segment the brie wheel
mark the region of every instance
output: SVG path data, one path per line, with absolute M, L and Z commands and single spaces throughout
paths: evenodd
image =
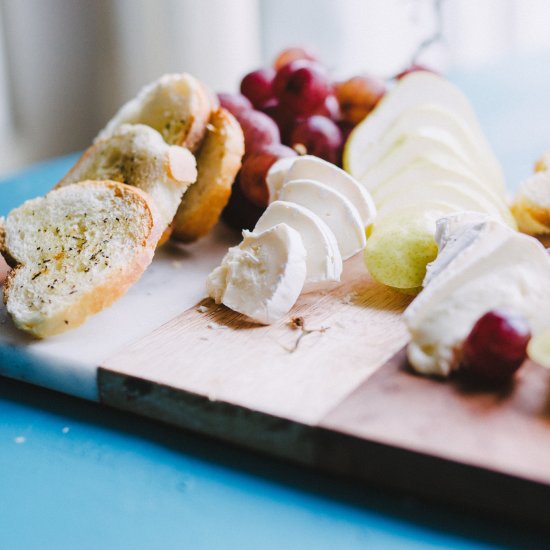
M 425 288 L 406 310 L 403 318 L 412 338 L 407 351 L 410 363 L 419 373 L 446 376 L 457 367 L 461 347 L 476 321 L 484 314 L 497 308 L 509 309 L 525 316 L 534 335 L 550 325 L 550 256 L 540 242 L 533 238 L 516 232 L 494 219 L 458 222 L 457 218 L 438 220 L 438 238 L 443 245 L 441 253 L 429 268 L 431 274 L 427 279 Z
M 231 309 L 245 315 L 252 320 L 262 324 L 271 324 L 288 313 L 296 301 L 303 287 L 306 276 L 306 251 L 298 232 L 283 222 L 259 234 L 243 231 L 243 240 L 240 245 L 230 248 L 219 267 L 215 268 L 207 280 L 207 292 L 218 304 L 222 303 Z
M 366 244 L 366 237 L 364 227 L 359 214 L 354 206 L 344 195 L 328 186 L 312 180 L 304 179 L 289 182 L 282 187 L 280 194 L 280 200 L 296 203 L 309 209 L 325 222 L 336 238 L 342 259 L 345 260 L 363 249 Z
M 365 227 L 371 225 L 376 214 L 376 209 L 373 201 L 367 190 L 351 176 L 346 172 L 333 164 L 314 156 L 306 155 L 296 159 L 287 172 L 284 179 L 283 185 L 291 181 L 307 179 L 316 181 L 326 185 L 342 194 L 354 205 L 358 212 Z
M 306 263 L 307 267 L 306 282 L 339 281 L 342 271 L 342 260 L 335 237 L 326 224 L 318 216 L 308 209 L 298 204 L 282 201 L 275 201 L 270 204 L 258 221 L 254 229 L 254 233 L 261 233 L 275 226 L 280 223 L 284 223 L 297 231 L 300 235 L 307 253 Z

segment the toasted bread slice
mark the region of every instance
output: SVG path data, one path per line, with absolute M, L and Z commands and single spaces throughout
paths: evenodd
M 149 194 L 158 206 L 165 231 L 172 221 L 185 191 L 197 178 L 196 160 L 192 153 L 184 147 L 167 145 L 158 132 L 150 127 L 142 124 L 124 124 L 114 130 L 111 135 L 95 142 L 84 154 L 66 176 L 57 184 L 56 188 L 87 180 L 110 180 L 135 186 Z
M 244 153 L 244 137 L 240 126 L 236 119 L 226 109 L 220 108 L 210 118 L 207 135 L 198 155 L 197 162 L 198 175 L 196 183 L 189 188 L 185 195 L 174 219 L 172 237 L 184 242 L 192 242 L 207 234 L 217 222 L 230 197 L 232 185 L 241 165 L 242 157 Z
M 6 218 L 2 252 L 8 254 L 15 266 L 8 276 L 4 289 L 4 300 L 16 326 L 40 338 L 57 334 L 80 325 L 90 316 L 106 308 L 123 295 L 140 276 L 151 262 L 162 229 L 154 203 L 142 190 L 113 181 L 87 181 L 54 190 L 44 197 L 29 200 L 11 212 Z
M 540 171 L 526 179 L 520 186 L 514 198 L 511 208 L 511 210 L 517 222 L 520 231 L 531 235 L 541 236 L 550 234 L 550 171 Z
M 97 139 L 102 140 L 109 136 L 120 126 L 125 123 L 136 124 L 145 124 L 157 130 L 168 144 L 184 146 L 194 152 L 199 147 L 206 132 L 206 126 L 212 110 L 210 95 L 204 85 L 200 81 L 188 74 L 168 74 L 144 87 L 136 97 L 124 104 L 99 134 Z

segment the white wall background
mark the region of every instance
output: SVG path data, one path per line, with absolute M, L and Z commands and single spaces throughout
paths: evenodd
M 407 66 L 417 45 L 434 31 L 434 0 L 0 0 L 0 173 L 33 161 L 84 148 L 121 103 L 136 93 L 140 86 L 166 72 L 189 71 L 217 90 L 234 90 L 245 72 L 272 60 L 281 48 L 294 44 L 311 45 L 338 78 L 367 71 L 385 76 L 393 74 Z M 443 0 L 444 41 L 426 52 L 422 60 L 440 69 L 478 66 L 514 53 L 550 49 L 550 0 Z

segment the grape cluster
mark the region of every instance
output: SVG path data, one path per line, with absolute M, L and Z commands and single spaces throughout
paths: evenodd
M 255 212 L 259 215 L 268 204 L 269 196 L 265 182 L 266 174 L 274 162 L 280 158 L 306 153 L 317 156 L 340 166 L 345 141 L 355 126 L 365 118 L 383 96 L 386 90 L 386 82 L 368 75 L 355 76 L 343 82 L 334 82 L 326 69 L 311 52 L 304 48 L 295 47 L 286 49 L 279 54 L 271 67 L 261 68 L 251 72 L 242 79 L 239 93 L 218 93 L 222 106 L 233 114 L 241 124 L 245 138 L 245 155 L 242 168 L 234 185 L 239 187 L 239 192 L 234 192 L 223 218 L 231 225 L 238 228 L 246 227 L 242 218 L 254 220 L 257 216 L 250 213 Z

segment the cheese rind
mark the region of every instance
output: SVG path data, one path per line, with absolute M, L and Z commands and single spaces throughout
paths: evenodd
M 343 195 L 337 191 L 325 185 L 313 180 L 304 179 L 289 182 L 281 188 L 280 199 L 282 200 L 299 204 L 309 209 L 325 222 L 335 236 L 342 259 L 345 260 L 363 249 L 366 244 L 365 230 L 359 214 L 353 204 Z
M 222 303 L 233 310 L 243 314 L 254 321 L 263 324 L 271 324 L 288 313 L 296 301 L 303 287 L 306 276 L 306 252 L 299 233 L 285 223 L 281 223 L 260 234 L 243 231 L 243 241 L 237 246 L 230 248 L 220 265 L 207 278 L 207 293 L 218 303 Z
M 326 224 L 315 214 L 308 209 L 298 204 L 284 201 L 275 201 L 270 204 L 258 221 L 254 229 L 255 233 L 261 233 L 280 223 L 284 223 L 296 230 L 300 235 L 307 253 L 307 269 L 306 282 L 339 281 L 342 271 L 342 260 L 335 237 Z

